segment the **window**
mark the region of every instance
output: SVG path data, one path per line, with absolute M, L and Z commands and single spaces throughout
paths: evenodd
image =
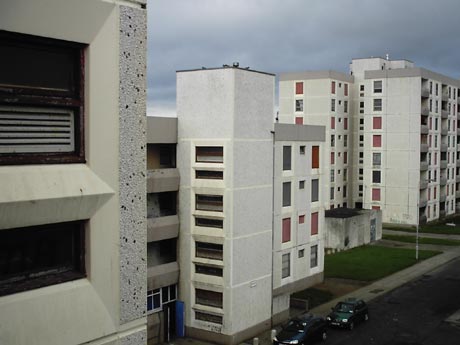
M 313 245 L 315 246 L 311 246 L 310 259 L 310 267 L 313 268 L 318 266 L 318 245 Z
M 382 129 L 382 118 L 380 117 L 373 117 L 373 129 Z
M 331 116 L 331 129 L 335 129 L 335 117 L 333 116 Z
M 373 165 L 376 166 L 380 166 L 381 164 L 381 153 L 373 153 Z
M 433 84 L 431 80 L 429 84 L 430 90 L 430 94 L 432 94 L 433 88 Z
M 347 141 L 348 137 L 345 133 L 344 138 L 344 147 L 347 147 L 348 141 L 348 139 Z
M 296 117 L 295 120 L 295 124 L 299 125 L 303 125 L 303 117 Z
M 378 188 L 372 188 L 372 200 L 375 201 L 380 201 L 381 197 L 380 189 Z
M 345 100 L 344 103 L 344 113 L 347 113 L 348 111 L 348 101 Z
M 349 163 L 347 161 L 347 156 L 348 158 L 347 153 L 348 152 L 344 152 L 343 161 L 344 165 L 345 164 Z
M 195 225 L 198 226 L 204 227 L 219 228 L 223 228 L 223 220 L 221 219 L 217 219 L 201 217 L 195 217 Z
M 302 249 L 298 251 L 298 258 L 303 258 L 304 256 L 304 251 L 306 250 Z
M 435 95 L 438 96 L 438 85 L 439 84 L 435 83 Z
M 82 278 L 86 276 L 85 265 L 85 233 L 83 221 L 77 221 L 11 229 L 0 230 L 0 296 L 11 294 Z
M 335 99 L 331 99 L 331 111 L 334 112 L 335 112 Z
M 373 83 L 374 89 L 374 93 L 382 93 L 382 82 L 381 80 L 379 81 L 374 81 Z
M 285 278 L 290 276 L 290 254 L 288 253 L 282 255 L 282 278 Z
M 311 202 L 315 202 L 319 200 L 319 180 L 317 179 L 312 179 L 311 184 Z
M 305 222 L 305 215 L 300 215 L 298 221 L 299 224 L 304 224 Z
M 334 94 L 336 93 L 336 83 L 337 82 L 333 81 L 331 83 L 331 93 Z
M 151 290 L 147 291 L 147 310 L 148 314 L 158 311 L 162 310 L 161 297 L 161 290 L 159 289 L 154 289 L 156 290 Z
M 311 235 L 317 235 L 318 233 L 318 226 L 319 216 L 318 212 L 315 212 L 311 214 Z
M 334 169 L 331 169 L 330 174 L 330 182 L 334 182 L 335 173 Z
M 335 145 L 335 135 L 331 135 L 331 147 L 334 147 Z
M 305 181 L 303 180 L 301 181 L 299 181 L 299 189 L 304 189 L 305 187 Z
M 208 313 L 203 312 L 195 311 L 195 319 L 198 320 L 213 323 L 221 325 L 223 324 L 223 317 L 220 315 L 216 315 Z
M 305 154 L 306 146 L 303 145 L 299 147 L 299 151 L 300 155 L 304 155 Z
M 216 260 L 223 260 L 223 246 L 222 244 L 218 244 L 203 242 L 196 242 L 195 245 L 195 256 L 199 258 L 204 258 Z
M 197 170 L 196 169 L 195 174 L 196 179 L 217 179 L 222 180 L 223 178 L 223 171 L 203 170 Z
M 343 186 L 343 192 L 342 190 L 343 193 L 342 195 L 344 199 L 345 198 L 347 197 L 347 186 Z
M 344 96 L 348 96 L 348 84 L 345 83 L 344 86 Z
M 207 275 L 218 276 L 222 277 L 223 275 L 223 269 L 220 267 L 211 266 L 200 264 L 195 264 L 195 272 L 198 274 L 203 274 Z
M 85 163 L 84 140 L 84 45 L 82 44 L 0 31 L 0 122 L 0 164 Z
M 283 169 L 284 171 L 289 170 L 291 170 L 291 146 L 283 146 Z
M 282 186 L 283 188 L 283 192 L 282 190 L 283 195 L 283 199 L 282 204 L 283 207 L 290 206 L 291 204 L 291 182 L 284 182 Z
M 335 164 L 335 156 L 334 152 L 331 152 L 330 157 L 330 164 Z
M 296 90 L 296 94 L 303 94 L 303 82 L 296 82 L 295 85 Z
M 377 170 L 374 170 L 372 173 L 372 182 L 375 183 L 381 183 L 381 171 Z
M 347 180 L 347 169 L 344 169 L 343 172 L 343 181 L 346 182 Z
M 195 288 L 195 303 L 201 305 L 219 308 L 223 308 L 223 293 L 219 292 Z
M 312 146 L 312 169 L 315 169 L 319 168 L 319 146 Z
M 288 242 L 291 240 L 291 219 L 289 218 L 286 218 L 282 219 L 282 241 L 283 243 Z
M 381 145 L 381 135 L 373 135 L 373 147 L 381 147 L 382 143 Z
M 334 187 L 330 187 L 330 200 L 334 200 L 335 196 L 335 191 Z
M 223 212 L 223 196 L 221 195 L 207 195 L 197 194 L 196 197 L 196 210 L 210 211 L 217 212 Z
M 160 168 L 175 168 L 176 166 L 176 145 L 160 145 L 159 150 L 160 160 L 159 158 L 160 164 Z
M 344 122 L 343 127 L 344 125 L 344 130 L 347 130 L 348 128 L 348 118 L 344 118 Z
M 223 163 L 223 147 L 219 146 L 197 146 L 196 149 L 196 162 L 213 163 Z
M 373 110 L 376 111 L 382 111 L 382 99 L 374 99 L 373 102 Z
M 296 101 L 295 99 L 295 111 L 298 112 L 303 112 L 303 100 L 301 100 L 297 99 Z
M 360 85 L 360 91 L 365 91 L 365 86 L 364 85 Z

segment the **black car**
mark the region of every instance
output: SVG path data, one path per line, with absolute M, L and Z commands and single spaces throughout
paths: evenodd
M 333 309 L 332 307 L 332 312 L 328 315 L 326 319 L 329 325 L 333 326 L 337 326 L 353 330 L 353 329 L 357 322 L 366 321 L 369 319 L 369 313 L 367 304 L 362 300 L 356 299 L 354 298 L 350 298 L 338 303 Z
M 308 314 L 306 314 L 299 317 L 289 320 L 287 324 L 283 327 L 281 331 L 273 340 L 273 345 L 284 344 L 310 344 L 317 340 L 325 340 L 327 337 L 326 328 L 327 330 L 327 323 L 325 319 L 321 317 Z

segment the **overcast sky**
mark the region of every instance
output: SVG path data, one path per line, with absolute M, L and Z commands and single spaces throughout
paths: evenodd
M 407 59 L 422 67 L 456 78 L 460 78 L 460 0 L 152 0 L 148 0 L 148 115 L 175 116 L 175 70 L 214 67 L 239 61 L 239 66 L 277 74 L 281 72 L 331 69 L 348 73 L 350 60 L 357 57 L 384 56 L 387 52 L 391 59 Z

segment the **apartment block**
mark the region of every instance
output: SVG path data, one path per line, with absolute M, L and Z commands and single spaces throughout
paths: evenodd
M 323 202 L 326 209 L 337 207 L 348 207 L 351 201 L 350 182 L 351 152 L 352 142 L 351 133 L 351 117 L 352 111 L 351 106 L 353 77 L 343 73 L 332 71 L 310 71 L 306 72 L 281 73 L 279 79 L 279 123 L 318 125 L 324 126 L 326 130 L 326 146 L 322 153 L 321 164 L 323 171 L 329 175 L 322 183 L 324 197 Z
M 354 77 L 354 135 L 357 139 L 354 143 L 355 157 L 353 169 L 354 178 L 353 200 L 356 205 L 366 208 L 383 209 L 383 222 L 413 225 L 442 218 L 456 213 L 458 183 L 459 169 L 457 169 L 458 147 L 457 127 L 458 107 L 458 96 L 460 81 L 422 68 L 417 68 L 412 62 L 405 60 L 392 60 L 380 58 L 354 59 L 349 66 Z
M 179 281 L 178 247 L 179 226 L 178 205 L 179 173 L 176 167 L 177 123 L 177 118 L 147 117 L 147 124 L 147 310 L 148 332 L 148 344 L 155 344 L 168 342 L 180 332 L 176 327 L 176 304 L 178 292 L 177 285 Z
M 0 343 L 9 345 L 118 344 L 145 344 L 147 339 L 145 306 L 147 259 L 146 253 L 145 112 L 146 22 L 145 1 L 104 1 L 100 0 L 68 1 L 57 0 L 43 1 L 17 0 L 0 3 Z
M 181 71 L 177 72 L 177 113 L 178 117 L 177 168 L 180 174 L 179 197 L 179 264 L 180 268 L 179 299 L 184 303 L 186 335 L 225 344 L 234 344 L 258 334 L 262 330 L 269 329 L 274 321 L 284 320 L 288 315 L 290 293 L 310 286 L 322 279 L 323 263 L 323 210 L 321 187 L 323 171 L 319 166 L 325 138 L 324 127 L 274 124 L 274 75 L 236 67 L 225 66 L 221 68 Z
M 326 126 L 326 137 L 329 141 L 330 151 L 325 150 L 331 175 L 326 188 L 328 198 L 325 207 L 348 207 L 382 210 L 382 223 L 410 225 L 436 220 L 456 213 L 460 202 L 459 163 L 458 109 L 460 81 L 416 66 L 410 61 L 379 58 L 352 59 L 349 76 L 333 71 L 286 73 L 280 75 L 280 122 L 295 124 L 306 123 Z

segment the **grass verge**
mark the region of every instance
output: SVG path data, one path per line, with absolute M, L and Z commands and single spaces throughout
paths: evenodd
M 329 277 L 349 279 L 365 281 L 373 281 L 382 278 L 412 265 L 416 263 L 415 256 L 415 250 L 409 249 L 383 247 L 381 246 L 363 246 L 357 248 L 325 256 L 325 277 Z M 436 251 L 419 250 L 419 261 L 441 253 Z
M 422 225 L 419 228 L 419 232 L 426 233 L 451 234 L 460 235 L 460 216 L 454 216 L 446 219 L 439 221 L 432 222 L 428 224 Z M 414 227 L 402 226 L 388 224 L 383 227 L 389 230 L 393 230 L 411 232 L 416 232 L 415 225 Z M 449 226 L 445 223 L 455 224 L 455 226 Z
M 419 237 L 419 244 L 428 244 L 441 245 L 454 246 L 458 246 L 460 245 L 460 241 L 458 240 L 441 239 L 435 238 L 427 238 Z M 409 243 L 414 243 L 417 241 L 416 240 L 415 236 L 409 235 L 393 235 L 383 234 L 382 239 L 384 239 L 388 240 Z
M 333 299 L 334 295 L 330 292 L 326 290 L 322 290 L 314 288 L 309 288 L 295 293 L 291 296 L 295 298 L 306 300 L 308 300 L 309 309 L 313 308 L 317 306 L 325 303 Z

